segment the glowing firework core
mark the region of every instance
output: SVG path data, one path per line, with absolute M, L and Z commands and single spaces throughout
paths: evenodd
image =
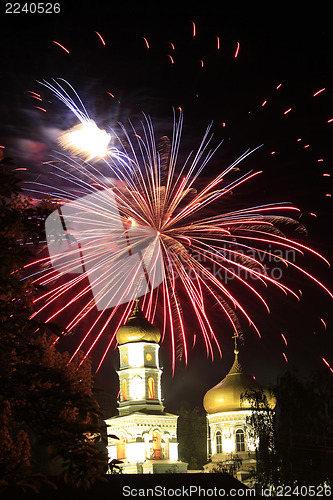
M 59 143 L 63 148 L 68 150 L 74 154 L 79 154 L 89 161 L 90 160 L 97 157 L 104 158 L 108 153 L 108 145 L 110 141 L 111 135 L 104 130 L 100 129 L 93 120 L 86 120 L 81 123 L 68 130 L 59 137 Z

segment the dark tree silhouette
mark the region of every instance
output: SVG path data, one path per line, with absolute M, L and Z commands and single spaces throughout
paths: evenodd
M 101 447 L 96 444 L 101 432 L 99 421 L 100 410 L 92 395 L 93 383 L 90 364 L 87 360 L 78 368 L 80 358 L 67 366 L 69 355 L 49 346 L 63 330 L 55 325 L 44 325 L 30 318 L 37 291 L 30 279 L 24 279 L 23 267 L 32 257 L 31 250 L 45 238 L 43 231 L 45 218 L 53 207 L 48 200 L 37 203 L 21 194 L 17 177 L 6 169 L 6 162 L 2 159 L 0 165 L 0 386 L 0 488 L 11 488 L 15 486 L 36 489 L 42 478 L 41 472 L 54 473 L 54 463 L 65 480 L 87 487 L 105 472 L 107 465 L 107 458 Z
M 266 399 L 262 393 L 248 393 L 243 396 L 250 401 L 253 411 L 248 421 L 253 431 L 253 436 L 257 441 L 257 467 L 253 477 L 259 487 L 276 487 L 280 485 L 303 486 L 331 485 L 333 476 L 333 380 L 331 376 L 322 370 L 310 379 L 302 378 L 294 373 L 288 372 L 281 377 L 278 383 L 273 389 L 276 399 L 276 407 L 274 412 L 270 409 Z
M 179 441 L 179 459 L 188 463 L 188 469 L 200 470 L 207 461 L 207 426 L 206 415 L 202 408 L 191 408 L 184 404 L 183 404 L 180 409 L 178 421 L 178 426 L 177 433 Z

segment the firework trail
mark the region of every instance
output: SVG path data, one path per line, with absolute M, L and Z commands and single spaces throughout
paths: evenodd
M 120 125 L 120 132 L 100 130 L 90 117 L 76 93 L 73 100 L 60 84 L 43 83 L 70 108 L 80 122 L 77 126 L 61 135 L 59 142 L 71 155 L 58 154 L 48 166 L 59 181 L 59 187 L 34 184 L 37 192 L 50 194 L 61 207 L 62 219 L 70 214 L 72 226 L 58 229 L 68 244 L 66 256 L 59 249 L 50 258 L 43 259 L 41 269 L 33 275 L 35 283 L 53 287 L 37 299 L 34 317 L 46 312 L 56 303 L 57 311 L 47 316 L 46 321 L 59 320 L 68 307 L 75 303 L 79 310 L 65 327 L 69 331 L 88 318 L 92 309 L 100 311 L 77 346 L 72 358 L 84 347 L 88 357 L 119 311 L 122 319 L 112 327 L 113 334 L 99 362 L 98 369 L 115 340 L 115 332 L 130 314 L 133 302 L 137 296 L 142 296 L 142 307 L 149 320 L 153 322 L 157 316 L 163 319 L 163 338 L 168 336 L 172 346 L 172 364 L 173 370 L 178 356 L 188 359 L 188 344 L 194 341 L 188 335 L 185 318 L 190 314 L 204 340 L 207 353 L 213 358 L 216 350 L 221 354 L 220 340 L 216 336 L 209 317 L 209 304 L 217 304 L 235 333 L 241 331 L 239 318 L 243 317 L 260 337 L 259 329 L 228 283 L 233 280 L 270 312 L 263 290 L 271 285 L 299 300 L 301 295 L 281 281 L 273 278 L 264 263 L 267 258 L 276 257 L 275 249 L 282 250 L 279 259 L 281 266 L 294 268 L 299 273 L 314 282 L 332 298 L 331 292 L 314 276 L 291 260 L 283 257 L 283 251 L 292 250 L 294 256 L 309 253 L 327 262 L 320 254 L 308 247 L 285 236 L 278 225 L 299 225 L 291 216 L 300 211 L 289 203 L 257 205 L 228 212 L 228 199 L 233 192 L 259 175 L 261 171 L 250 171 L 233 179 L 237 165 L 253 152 L 249 150 L 202 187 L 202 171 L 211 160 L 217 148 L 212 146 L 211 125 L 207 128 L 198 150 L 189 154 L 185 161 L 179 162 L 183 112 L 175 113 L 171 140 L 165 137 L 158 141 L 150 118 L 145 115 L 139 127 Z M 123 262 L 135 254 L 139 256 L 128 277 L 125 286 Z M 101 317 L 104 321 L 96 336 L 92 334 Z M 80 205 L 80 199 L 89 199 L 89 204 Z M 162 269 L 158 271 L 157 261 L 162 261 Z M 97 290 L 92 299 L 90 289 Z M 66 275 L 67 281 L 57 282 Z M 147 262 L 147 247 L 151 251 Z M 156 315 L 159 307 L 164 311 Z M 90 285 L 85 281 L 88 274 Z M 106 317 L 104 312 L 111 307 Z

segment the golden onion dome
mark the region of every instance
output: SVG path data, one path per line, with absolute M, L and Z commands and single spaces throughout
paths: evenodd
M 153 325 L 146 319 L 139 306 L 139 299 L 136 299 L 136 302 L 132 312 L 125 325 L 121 326 L 117 331 L 116 338 L 119 344 L 123 344 L 131 342 L 137 342 L 142 341 L 158 343 L 160 341 L 161 335 L 159 329 Z
M 250 404 L 240 397 L 248 391 L 263 391 L 264 394 L 271 409 L 275 408 L 275 398 L 270 394 L 269 390 L 265 386 L 253 379 L 249 374 L 245 373 L 238 359 L 239 350 L 235 349 L 235 360 L 229 372 L 224 379 L 206 393 L 204 397 L 203 404 L 205 409 L 208 414 L 213 414 L 223 412 L 243 410 L 249 408 Z

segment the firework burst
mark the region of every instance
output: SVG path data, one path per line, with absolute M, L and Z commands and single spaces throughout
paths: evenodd
M 74 113 L 81 123 L 60 137 L 61 145 L 72 153 L 70 157 L 59 153 L 48 166 L 58 181 L 58 187 L 40 185 L 37 190 L 52 196 L 62 207 L 54 216 L 58 222 L 58 236 L 53 236 L 53 244 L 59 241 L 59 233 L 67 245 L 65 254 L 62 246 L 51 252 L 34 279 L 40 285 L 52 285 L 52 289 L 37 299 L 35 315 L 45 314 L 51 306 L 57 305 L 57 311 L 48 315 L 46 321 L 56 320 L 74 303 L 80 306 L 65 328 L 70 331 L 80 323 L 87 325 L 91 310 L 99 310 L 98 316 L 86 329 L 85 335 L 79 342 L 72 358 L 84 347 L 87 357 L 111 326 L 117 312 L 122 317 L 113 323 L 111 336 L 98 365 L 98 369 L 115 340 L 116 329 L 129 317 L 135 297 L 142 296 L 142 309 L 152 323 L 157 316 L 163 321 L 163 338 L 168 337 L 172 346 L 172 365 L 174 370 L 177 356 L 183 356 L 187 363 L 189 335 L 185 317 L 190 316 L 204 339 L 207 353 L 213 357 L 216 351 L 221 354 L 220 340 L 216 335 L 210 320 L 210 304 L 217 304 L 230 325 L 230 331 L 241 333 L 240 316 L 260 335 L 259 329 L 237 295 L 227 284 L 232 280 L 253 296 L 269 311 L 263 290 L 271 285 L 299 300 L 300 294 L 282 281 L 273 277 L 263 262 L 269 257 L 277 258 L 276 249 L 280 249 L 278 260 L 282 267 L 290 267 L 314 282 L 333 298 L 331 293 L 317 278 L 285 256 L 292 251 L 293 256 L 308 253 L 323 260 L 322 256 L 303 244 L 286 237 L 279 227 L 287 224 L 298 225 L 292 216 L 300 211 L 289 203 L 266 204 L 230 211 L 226 208 L 233 192 L 259 175 L 261 171 L 250 171 L 235 178 L 238 164 L 254 151 L 248 150 L 202 187 L 202 172 L 218 148 L 212 146 L 211 125 L 206 131 L 197 151 L 189 154 L 184 162 L 179 160 L 183 117 L 181 110 L 175 113 L 171 141 L 166 136 L 157 141 L 151 119 L 145 116 L 139 127 L 120 125 L 120 131 L 102 132 L 91 119 L 80 101 L 78 106 L 61 87 L 46 84 Z M 96 149 L 96 141 L 86 141 L 80 134 L 87 124 L 102 141 L 102 146 Z M 129 269 L 126 263 L 130 261 L 134 262 Z M 57 280 L 66 275 L 66 282 Z M 64 220 L 71 223 L 65 227 Z M 103 317 L 103 326 L 98 323 Z

